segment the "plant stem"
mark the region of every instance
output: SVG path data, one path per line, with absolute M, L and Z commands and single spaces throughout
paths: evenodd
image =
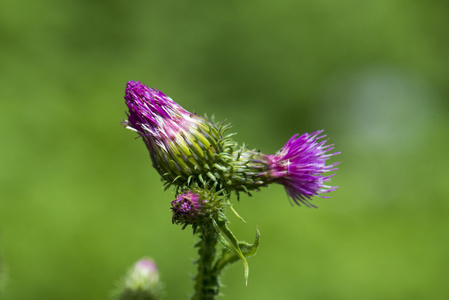
M 211 223 L 206 223 L 201 225 L 200 232 L 200 240 L 195 246 L 199 248 L 198 252 L 200 257 L 196 263 L 198 264 L 198 273 L 195 279 L 195 293 L 192 298 L 192 300 L 213 300 L 219 291 L 218 273 L 212 269 L 216 253 L 217 235 Z

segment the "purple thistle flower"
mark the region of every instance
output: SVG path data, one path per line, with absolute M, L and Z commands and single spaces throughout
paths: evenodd
M 154 147 L 159 147 L 168 152 L 168 141 L 176 139 L 182 132 L 188 130 L 190 126 L 196 125 L 195 119 L 189 117 L 193 115 L 184 109 L 170 98 L 158 90 L 152 89 L 144 85 L 137 81 L 128 81 L 125 96 L 126 104 L 129 109 L 128 119 L 125 123 L 126 127 L 140 134 L 143 138 L 148 147 L 154 150 Z
M 129 109 L 128 120 L 123 123 L 127 128 L 138 133 L 145 143 L 149 151 L 154 166 L 165 180 L 170 184 L 176 181 L 181 184 L 187 182 L 191 176 L 196 176 L 200 174 L 207 174 L 213 164 L 218 162 L 215 156 L 219 149 L 219 143 L 222 138 L 216 126 L 206 119 L 186 110 L 160 91 L 150 88 L 137 81 L 129 81 L 126 88 L 125 101 Z M 206 172 L 205 166 L 209 168 Z
M 326 176 L 322 174 L 335 170 L 336 163 L 326 166 L 325 162 L 329 157 L 338 153 L 328 153 L 333 149 L 332 145 L 325 145 L 326 140 L 318 141 L 326 136 L 318 136 L 324 131 L 317 131 L 310 134 L 295 135 L 275 155 L 268 155 L 241 147 L 231 140 L 229 135 L 223 135 L 229 125 L 216 125 L 207 119 L 189 112 L 160 91 L 148 87 L 137 81 L 128 81 L 126 90 L 125 99 L 129 109 L 128 118 L 124 123 L 126 127 L 138 133 L 148 148 L 153 165 L 165 181 L 167 187 L 172 184 L 179 188 L 184 189 L 192 184 L 217 191 L 236 192 L 249 192 L 272 183 L 278 183 L 284 185 L 288 195 L 297 204 L 303 203 L 308 206 L 314 206 L 308 202 L 312 197 L 332 191 L 338 187 L 324 185 L 333 175 Z M 193 220 L 188 218 L 184 220 L 188 208 L 193 209 L 186 201 L 181 207 L 178 202 L 174 211 L 174 223 L 192 224 Z
M 269 163 L 268 172 L 272 181 L 283 185 L 289 197 L 298 205 L 302 203 L 307 206 L 316 207 L 308 202 L 312 196 L 318 196 L 324 198 L 330 198 L 319 195 L 325 193 L 333 191 L 338 187 L 323 184 L 336 174 L 324 176 L 323 173 L 336 170 L 336 163 L 326 166 L 325 162 L 329 157 L 340 153 L 341 152 L 327 153 L 335 148 L 331 145 L 325 145 L 327 140 L 318 141 L 326 136 L 324 135 L 319 136 L 324 130 L 320 130 L 310 134 L 306 133 L 300 136 L 296 134 L 274 155 L 267 155 Z

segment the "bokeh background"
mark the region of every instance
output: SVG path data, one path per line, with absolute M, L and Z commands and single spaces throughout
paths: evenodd
M 271 186 L 234 204 L 247 223 L 232 218 L 230 226 L 239 238 L 252 241 L 258 226 L 262 235 L 258 256 L 250 259 L 250 280 L 246 287 L 241 263 L 228 269 L 223 277 L 225 299 L 447 299 L 449 295 L 449 187 L 448 172 L 449 25 L 447 1 L 389 0 L 367 1 L 342 0 L 220 1 L 109 1 L 3 0 L 0 4 L 0 246 L 2 299 L 15 300 L 44 299 L 108 299 L 111 291 L 130 266 L 143 256 L 152 256 L 159 265 L 167 299 L 187 299 L 193 289 L 195 238 L 190 231 L 171 224 L 169 204 L 174 194 L 164 190 L 143 143 L 120 125 L 126 113 L 123 97 L 127 80 L 136 80 L 161 90 L 189 110 L 232 122 L 237 141 L 273 154 L 294 134 L 324 129 L 330 140 L 342 154 L 332 160 L 342 162 L 331 184 L 341 186 L 329 199 L 315 198 L 316 209 L 290 206 L 282 186 Z

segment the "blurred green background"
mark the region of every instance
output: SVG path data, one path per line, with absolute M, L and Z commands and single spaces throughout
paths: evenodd
M 282 186 L 273 186 L 234 204 L 247 223 L 232 218 L 230 226 L 240 239 L 253 240 L 257 225 L 263 235 L 258 255 L 250 260 L 250 280 L 246 287 L 241 263 L 229 268 L 223 277 L 225 299 L 447 299 L 449 295 L 449 202 L 448 158 L 449 38 L 449 2 L 432 0 L 316 1 L 109 1 L 3 0 L 0 4 L 0 126 L 2 141 L 0 148 L 0 253 L 3 290 L 0 297 L 10 300 L 51 299 L 107 299 L 118 280 L 133 263 L 144 256 L 152 256 L 158 263 L 168 299 L 187 299 L 193 289 L 195 249 L 192 232 L 171 224 L 170 202 L 174 194 L 164 190 L 143 143 L 119 124 L 127 112 L 123 99 L 126 81 L 136 80 L 162 91 L 189 110 L 231 121 L 238 141 L 273 154 L 294 134 L 324 129 L 330 140 L 342 154 L 332 160 L 342 162 L 331 184 L 341 186 L 329 199 L 315 198 L 318 209 L 291 207 Z

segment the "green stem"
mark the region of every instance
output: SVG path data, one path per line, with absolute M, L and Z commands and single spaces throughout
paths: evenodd
M 197 262 L 198 266 L 198 273 L 195 279 L 195 293 L 192 298 L 192 300 L 213 300 L 219 291 L 218 272 L 213 269 L 213 264 L 215 259 L 217 239 L 216 233 L 211 223 L 204 223 L 200 229 L 200 240 L 195 246 L 199 248 L 198 252 L 200 257 Z

